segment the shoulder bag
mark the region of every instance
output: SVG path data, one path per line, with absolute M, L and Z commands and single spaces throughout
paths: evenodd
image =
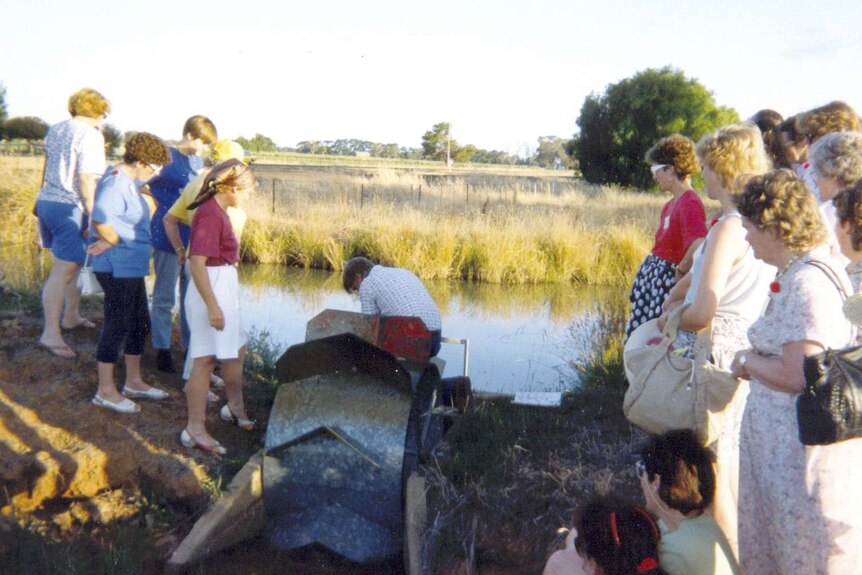
M 685 305 L 670 313 L 663 333 L 658 330 L 655 319 L 638 327 L 630 336 L 624 352 L 624 361 L 629 387 L 624 398 L 623 410 L 628 420 L 649 433 L 658 434 L 674 429 L 688 428 L 694 430 L 705 446 L 717 441 L 722 425 L 725 411 L 737 389 L 739 380 L 710 363 L 709 357 L 712 346 L 712 325 L 701 331 L 696 338 L 694 359 L 687 358 L 672 348 L 677 336 L 679 322 Z
M 853 346 L 840 350 L 827 350 L 805 358 L 803 365 L 805 385 L 796 402 L 800 442 L 806 445 L 824 445 L 862 437 L 862 346 Z M 846 301 L 847 295 L 832 269 L 822 262 L 812 260 L 807 263 L 821 269 L 835 285 Z

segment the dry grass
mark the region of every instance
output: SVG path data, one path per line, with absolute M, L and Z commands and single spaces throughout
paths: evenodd
M 424 279 L 479 281 L 503 285 L 549 283 L 626 286 L 648 249 L 663 197 L 589 185 L 557 172 L 533 169 L 465 170 L 451 174 L 430 172 L 419 163 L 410 168 L 327 168 L 309 169 L 256 165 L 262 189 L 245 206 L 250 216 L 242 244 L 243 261 L 337 270 L 352 256 L 364 255 L 382 263 L 411 269 Z M 10 224 L 0 232 L 3 247 L 0 258 L 5 264 L 6 282 L 17 287 L 34 287 L 44 278 L 46 258 L 38 246 L 35 220 L 30 214 L 39 180 L 42 158 L 1 157 L 0 162 L 0 197 L 10 209 Z

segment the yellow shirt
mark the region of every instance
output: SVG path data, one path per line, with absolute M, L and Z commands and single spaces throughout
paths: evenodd
M 195 210 L 189 210 L 187 206 L 194 201 L 198 194 L 209 169 L 195 176 L 185 187 L 179 197 L 172 206 L 168 212 L 186 225 L 190 225 Z M 247 218 L 247 214 L 240 207 L 228 207 L 226 212 L 231 222 L 237 240 L 240 240 Z

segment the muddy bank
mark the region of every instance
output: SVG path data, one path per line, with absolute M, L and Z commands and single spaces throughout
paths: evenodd
M 0 526 L 7 532 L 21 524 L 57 540 L 83 535 L 98 538 L 102 531 L 119 524 L 133 522 L 149 527 L 149 537 L 160 549 L 158 554 L 167 557 L 227 476 L 233 474 L 261 444 L 261 430 L 249 433 L 219 420 L 217 403 L 208 410 L 208 427 L 228 449 L 228 455 L 222 458 L 182 447 L 177 439 L 186 422 L 186 405 L 180 377 L 155 371 L 152 351 L 146 351 L 143 362 L 145 380 L 169 392 L 170 398 L 160 401 L 141 400 L 142 412 L 134 415 L 116 413 L 90 404 L 96 388 L 96 363 L 94 352 L 99 329 L 80 329 L 64 333 L 67 342 L 78 354 L 74 361 L 57 357 L 36 345 L 42 326 L 41 312 L 4 313 L 0 319 Z M 261 396 L 248 388 L 249 412 L 264 425 L 269 410 L 261 405 Z M 101 325 L 100 312 L 90 305 L 87 315 Z M 181 366 L 182 358 L 178 352 L 174 360 Z M 156 511 L 161 520 L 149 518 Z M 123 377 L 122 367 L 118 366 L 118 377 Z

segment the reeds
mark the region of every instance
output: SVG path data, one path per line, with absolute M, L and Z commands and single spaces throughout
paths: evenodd
M 244 205 L 250 217 L 242 240 L 241 255 L 243 261 L 339 271 L 350 257 L 362 255 L 387 265 L 409 268 L 424 279 L 477 281 L 505 285 L 551 283 L 627 286 L 648 249 L 664 197 L 589 185 L 554 171 L 504 169 L 496 172 L 475 169 L 453 174 L 432 173 L 419 164 L 412 169 L 379 167 L 364 169 L 352 167 L 299 168 L 256 165 L 261 190 Z M 0 198 L 9 209 L 8 224 L 0 233 L 3 248 L 0 257 L 9 284 L 18 287 L 37 286 L 45 276 L 48 259 L 38 245 L 36 223 L 31 211 L 38 187 L 42 158 L 4 158 L 0 158 Z

